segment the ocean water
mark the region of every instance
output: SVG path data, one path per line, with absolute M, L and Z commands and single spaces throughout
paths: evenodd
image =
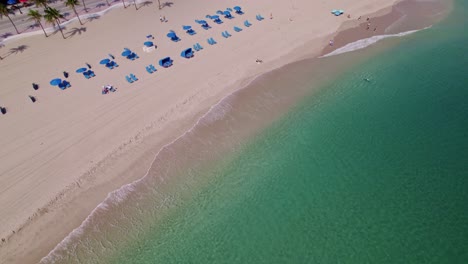
M 323 78 L 320 87 L 313 87 L 316 67 L 307 68 L 307 62 L 291 70 L 298 72 L 289 76 L 290 90 L 285 89 L 279 78 L 275 88 L 263 87 L 262 92 L 252 96 L 246 91 L 240 108 L 235 98 L 224 101 L 192 131 L 163 151 L 145 178 L 116 192 L 77 230 L 42 262 L 73 263 L 468 263 L 468 33 L 468 2 L 456 1 L 452 13 L 443 21 L 425 30 L 356 52 L 327 57 L 312 63 L 336 65 L 336 60 L 354 61 L 353 65 L 330 79 Z

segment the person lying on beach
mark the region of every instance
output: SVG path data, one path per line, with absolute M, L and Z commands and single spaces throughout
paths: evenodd
M 263 61 L 259 59 L 256 59 L 256 63 L 258 64 L 263 63 Z

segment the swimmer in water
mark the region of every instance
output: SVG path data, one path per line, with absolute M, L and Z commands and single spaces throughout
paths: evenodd
M 365 81 L 370 82 L 370 79 L 368 78 L 364 78 Z

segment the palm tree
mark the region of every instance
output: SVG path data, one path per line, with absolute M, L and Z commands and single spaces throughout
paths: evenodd
M 58 26 L 59 29 L 64 39 L 65 39 L 65 37 L 62 28 L 61 28 L 59 19 L 64 17 L 63 16 L 57 9 L 49 7 L 48 7 L 44 9 L 45 13 L 44 17 L 46 21 L 47 22 L 54 25 Z
M 70 7 L 71 7 L 78 19 L 81 25 L 83 25 L 83 24 L 77 12 L 75 7 L 80 4 L 79 3 L 78 0 L 66 0 L 65 4 L 65 6 Z
M 138 10 L 136 2 L 136 0 L 132 0 L 134 1 L 135 9 Z
M 161 7 L 160 0 L 158 0 L 158 8 L 161 9 Z
M 85 4 L 84 0 L 82 0 L 82 1 L 84 8 L 85 12 L 88 12 L 87 8 Z M 75 12 L 76 14 L 76 11 Z
M 34 0 L 34 2 L 37 8 L 38 7 L 42 7 L 46 8 L 48 7 L 47 2 L 47 0 Z
M 125 8 L 126 8 L 125 4 L 125 0 L 122 0 L 123 6 Z
M 3 16 L 6 16 L 10 21 L 14 27 L 17 33 L 17 34 L 21 34 L 20 33 L 17 28 L 13 21 L 12 20 L 9 15 L 11 14 L 11 11 L 9 10 L 8 9 L 4 4 L 0 3 L 0 18 L 3 18 Z
M 29 20 L 33 20 L 34 21 L 38 24 L 39 24 L 43 31 L 46 37 L 48 37 L 48 36 L 41 22 L 42 16 L 38 11 L 31 9 L 30 9 L 28 14 Z
M 110 6 L 110 4 L 108 0 L 106 0 L 107 5 Z

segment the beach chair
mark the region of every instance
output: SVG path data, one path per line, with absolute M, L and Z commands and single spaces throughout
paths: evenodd
M 243 15 L 244 13 L 241 9 L 241 7 L 240 6 L 236 6 L 232 9 L 234 9 L 236 14 Z
M 153 64 L 150 64 L 149 66 L 153 72 L 156 72 L 157 70 Z
M 236 26 L 232 29 L 234 29 L 234 31 L 239 32 L 243 31 L 241 30 L 243 29 Z
M 249 27 L 252 25 L 247 19 L 244 23 L 244 26 Z
M 213 45 L 218 43 L 211 37 L 210 39 Z
M 233 36 L 227 31 L 225 31 L 225 35 L 229 37 Z
M 196 44 L 195 45 L 194 43 L 193 48 L 195 51 L 199 51 L 200 50 Z
M 130 83 L 133 83 L 134 82 L 133 79 L 128 76 L 125 76 L 126 80 Z
M 152 74 L 153 72 L 151 68 L 152 67 L 146 66 L 145 68 L 148 73 Z
M 234 18 L 231 14 L 230 11 L 227 10 L 223 12 L 225 18 L 229 19 L 233 19 Z
M 224 22 L 219 18 L 217 18 L 212 21 L 218 24 L 222 24 Z
M 89 69 L 88 73 L 90 77 L 95 77 L 95 75 L 94 71 L 90 70 Z
M 182 51 L 181 53 L 181 57 L 185 58 L 189 59 L 187 58 L 192 58 L 194 56 L 193 53 L 193 52 L 192 48 L 188 48 L 188 49 Z
M 192 29 L 190 29 L 185 32 L 190 35 L 195 35 L 196 33 L 197 32 Z
M 222 32 L 221 34 L 224 38 L 228 38 L 230 36 L 226 35 L 226 32 Z
M 138 79 L 134 74 L 130 74 L 130 78 L 134 81 L 138 81 Z
M 83 74 L 86 79 L 90 79 L 91 77 L 88 72 L 83 72 Z
M 204 48 L 198 43 L 196 44 L 199 50 L 202 50 Z
M 109 63 L 108 63 L 105 65 L 108 69 L 112 70 L 114 67 L 110 61 Z
M 119 67 L 119 65 L 114 61 L 112 61 L 110 62 L 113 67 Z
M 258 21 L 262 21 L 264 19 L 259 13 L 257 16 L 256 14 L 256 18 Z
M 167 68 L 171 66 L 172 66 L 173 60 L 172 61 L 170 57 L 165 57 L 167 58 L 164 58 L 159 61 L 159 65 L 162 67 Z

